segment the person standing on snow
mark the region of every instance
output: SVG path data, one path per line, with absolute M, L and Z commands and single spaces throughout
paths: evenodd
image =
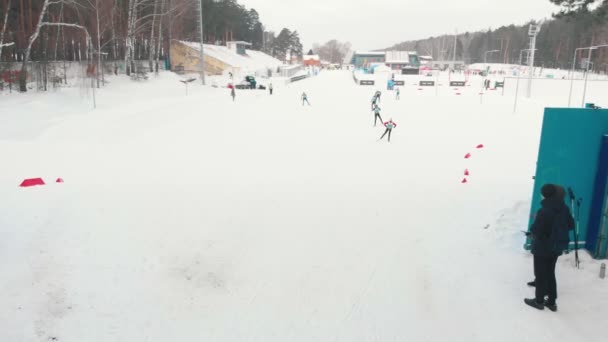
M 392 122 L 392 117 L 389 121 L 384 123 L 384 125 L 386 128 L 385 132 L 384 133 L 380 138 L 379 140 L 381 140 L 385 137 L 384 136 L 388 134 L 388 142 L 390 143 L 391 134 L 392 130 L 393 129 L 397 127 L 396 123 Z
M 302 101 L 302 103 L 303 107 L 306 102 L 310 107 L 310 102 L 309 102 L 307 94 L 304 91 L 301 97 Z
M 269 85 L 269 92 L 271 96 L 273 93 L 273 86 L 271 82 Z
M 396 100 L 400 100 L 400 89 L 397 87 L 395 90 L 396 96 Z
M 373 108 L 374 114 L 374 127 L 376 127 L 377 120 L 379 120 L 382 124 L 383 122 L 383 120 L 380 115 L 381 110 L 379 106 L 378 105 L 374 105 L 374 110 Z
M 236 93 L 235 94 L 235 89 L 233 86 L 231 89 L 231 95 L 233 102 L 235 101 Z
M 564 188 L 562 186 L 556 185 L 555 184 L 557 192 L 556 195 L 557 198 L 563 200 L 561 201 L 565 201 L 566 196 L 566 192 Z M 534 272 L 535 280 L 531 281 L 526 284 L 531 287 L 535 287 L 536 285 L 536 269 L 534 266 Z M 527 231 L 526 236 L 531 237 L 532 233 Z
M 556 298 L 557 300 L 557 287 L 555 273 L 556 263 L 559 257 L 564 251 L 556 249 L 557 236 L 551 236 L 561 230 L 567 235 L 569 230 L 574 229 L 575 223 L 568 207 L 564 202 L 565 196 L 565 191 L 559 186 L 552 184 L 545 184 L 541 189 L 541 193 L 543 197 L 541 204 L 541 209 L 536 213 L 536 217 L 531 227 L 530 233 L 532 240 L 532 253 L 534 256 L 534 271 L 536 278 L 534 282 L 535 288 L 535 298 L 529 299 L 524 299 L 525 304 L 540 310 L 542 310 L 546 307 L 552 311 L 557 311 Z

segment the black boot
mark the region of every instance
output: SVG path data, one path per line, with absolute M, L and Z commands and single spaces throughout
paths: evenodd
M 532 282 L 528 282 L 527 285 L 531 287 L 535 287 L 536 286 L 536 282 L 534 281 L 530 281 Z
M 539 310 L 544 310 L 544 303 L 540 302 L 542 303 L 537 302 L 536 299 L 524 299 L 525 304 L 526 304 L 530 306 Z
M 557 306 L 555 302 L 554 301 L 552 302 L 548 300 L 545 300 L 544 302 L 544 306 L 548 308 L 549 310 L 553 312 L 557 312 Z

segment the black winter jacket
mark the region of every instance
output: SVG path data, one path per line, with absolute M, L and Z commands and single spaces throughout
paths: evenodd
M 541 205 L 541 209 L 537 212 L 535 220 L 531 227 L 532 241 L 532 253 L 537 256 L 546 257 L 553 257 L 558 256 L 553 250 L 551 243 L 551 236 L 554 220 L 566 220 L 560 225 L 568 227 L 570 230 L 574 229 L 574 220 L 569 209 L 562 199 L 552 198 L 542 200 Z

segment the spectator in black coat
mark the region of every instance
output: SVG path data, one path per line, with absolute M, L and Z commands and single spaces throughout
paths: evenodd
M 567 205 L 564 203 L 565 196 L 565 192 L 563 188 L 559 186 L 551 184 L 546 184 L 541 189 L 543 199 L 541 203 L 541 209 L 537 212 L 535 220 L 531 227 L 532 245 L 532 252 L 534 256 L 534 270 L 536 278 L 534 284 L 536 287 L 535 299 L 525 299 L 525 303 L 533 307 L 541 310 L 546 307 L 553 311 L 557 310 L 556 300 L 557 298 L 557 290 L 555 274 L 555 268 L 557 260 L 561 253 L 554 250 L 551 237 L 554 224 L 556 224 L 555 219 L 564 221 L 556 223 L 571 230 L 574 226 L 574 220 Z

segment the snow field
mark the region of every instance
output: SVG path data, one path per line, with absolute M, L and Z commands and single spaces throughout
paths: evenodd
M 336 71 L 282 87 L 277 84 L 272 98 L 267 92 L 238 91 L 234 104 L 228 90 L 191 86 L 188 97 L 175 76 L 167 74 L 141 85 L 118 79 L 98 94 L 99 108 L 94 111 L 70 89 L 56 94 L 33 94 L 1 98 L 0 143 L 3 166 L 0 185 L 0 258 L 4 276 L 0 280 L 5 305 L 0 310 L 0 336 L 9 341 L 46 341 L 54 337 L 61 341 L 189 341 L 440 341 L 562 341 L 570 340 L 603 341 L 604 335 L 599 328 L 607 313 L 608 288 L 596 276 L 600 265 L 584 254 L 582 271 L 574 269 L 571 255 L 561 258 L 557 269 L 560 313 L 536 312 L 524 306 L 522 299 L 534 294 L 524 283 L 532 278 L 532 258 L 522 248 L 527 224 L 543 106 L 562 99 L 549 96 L 520 101 L 520 111 L 512 113 L 512 97 L 489 92 L 481 105 L 475 88 L 456 96 L 444 86 L 437 97 L 434 90 L 405 85 L 399 102 L 382 88 L 382 119 L 397 122 L 390 144 L 378 140 L 384 128 L 372 127 L 371 96 L 379 88 L 355 86 L 350 73 Z M 66 183 L 26 189 L 16 187 L 26 177 L 63 178 Z M 305 90 L 312 106 L 301 106 L 300 96 Z M 467 168 L 472 172 L 467 184 L 460 183 Z

